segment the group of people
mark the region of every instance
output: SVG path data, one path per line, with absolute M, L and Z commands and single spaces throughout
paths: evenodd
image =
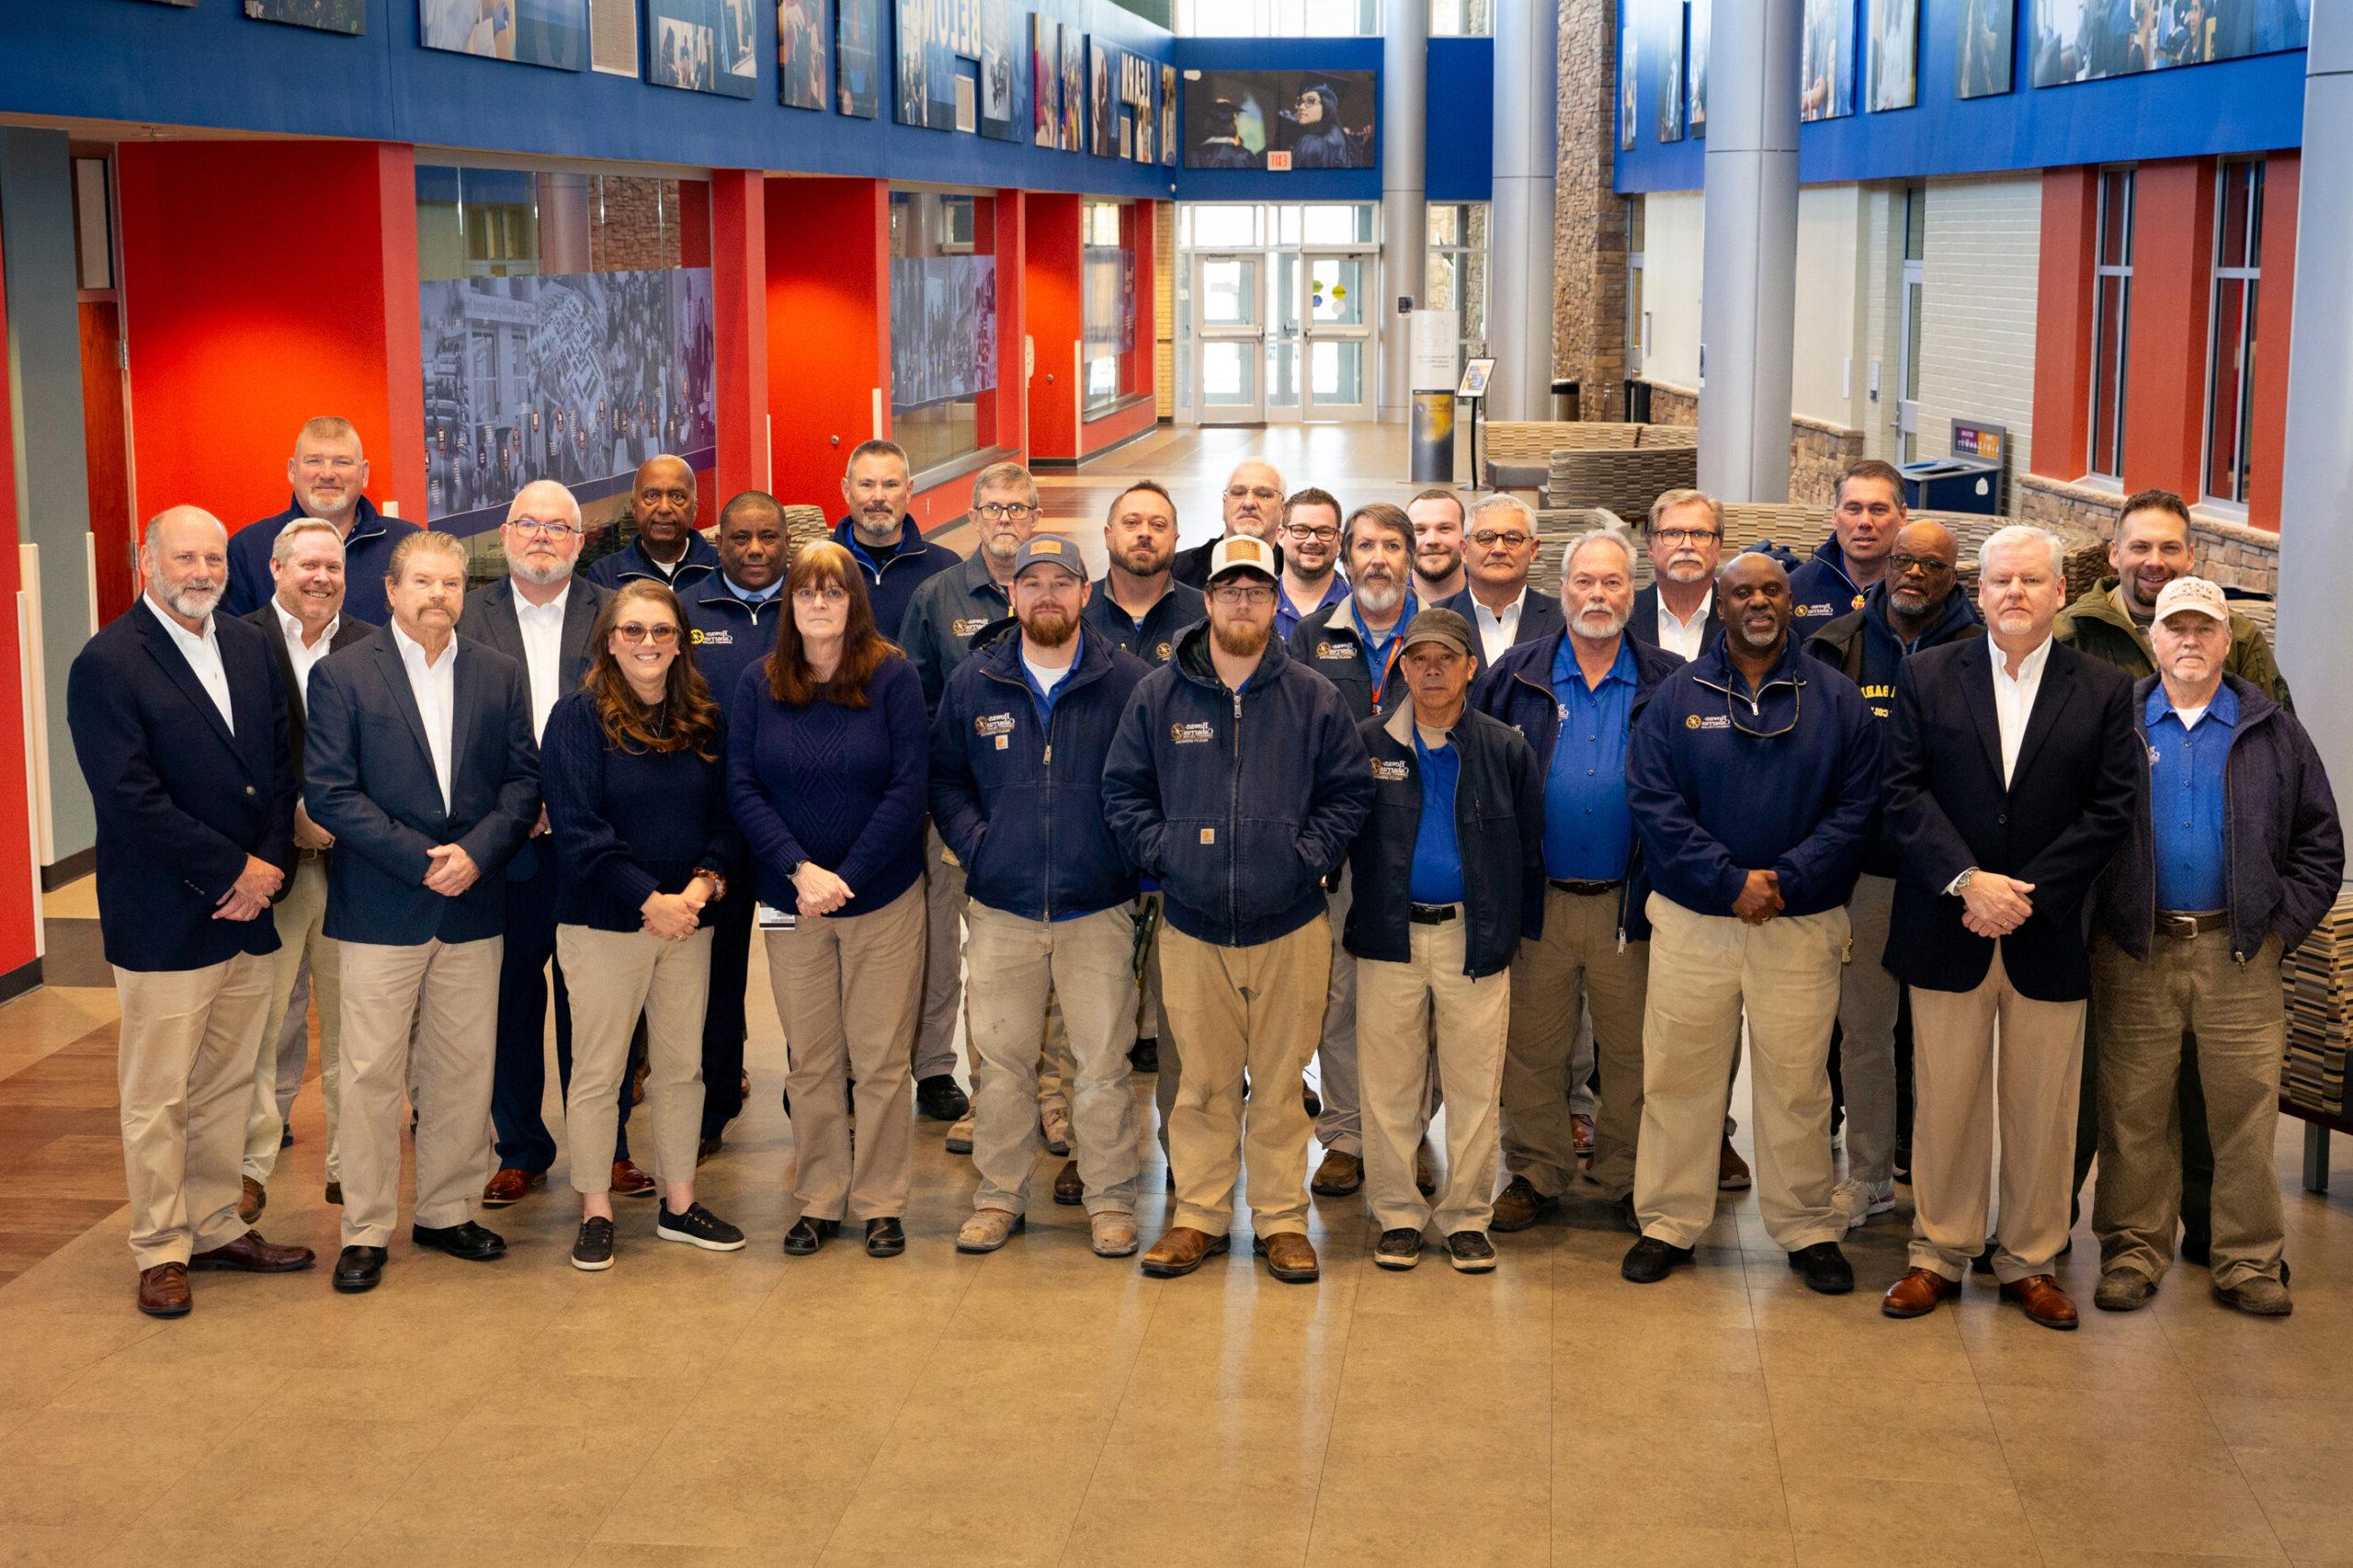
M 2023 525 L 1984 541 L 1972 605 L 1954 535 L 1906 514 L 1895 470 L 1861 460 L 1840 477 L 1824 545 L 1793 571 L 1766 549 L 1726 556 L 1722 506 L 1690 489 L 1566 542 L 1556 597 L 1532 584 L 1538 519 L 1508 494 L 1347 506 L 1249 460 L 1222 487 L 1221 536 L 1181 552 L 1175 500 L 1146 480 L 1110 501 L 1099 580 L 1016 463 L 975 476 L 969 559 L 921 537 L 905 454 L 880 440 L 850 453 L 837 526 L 794 550 L 774 497 L 737 494 L 705 539 L 687 464 L 656 457 L 635 475 L 632 542 L 580 572 L 581 514 L 562 484 L 526 483 L 502 528 L 506 577 L 468 593 L 465 544 L 374 513 L 358 435 L 321 418 L 297 438 L 290 511 L 232 535 L 194 506 L 158 516 L 141 548 L 145 595 L 76 659 L 68 715 L 97 807 L 101 923 L 122 1002 L 122 1116 L 142 1310 L 186 1313 L 190 1269 L 295 1270 L 314 1258 L 254 1232 L 303 1055 L 303 974 L 317 997 L 342 1291 L 378 1285 L 397 1217 L 403 1119 L 414 1108 L 415 1246 L 481 1261 L 505 1250 L 476 1216 L 543 1187 L 559 1149 L 540 1116 L 552 1006 L 581 1269 L 613 1265 L 616 1197 L 654 1195 L 656 1237 L 725 1252 L 746 1238 L 697 1199 L 695 1176 L 742 1108 L 749 948 L 760 937 L 787 1051 L 796 1256 L 857 1224 L 870 1256 L 902 1253 L 917 1114 L 942 1121 L 978 1176 L 958 1249 L 991 1253 L 1022 1232 L 1042 1148 L 1064 1158 L 1051 1197 L 1085 1209 L 1093 1252 L 1173 1278 L 1227 1250 L 1244 1179 L 1254 1248 L 1278 1280 L 1316 1279 L 1309 1200 L 1365 1191 L 1381 1268 L 1413 1268 L 1427 1247 L 1472 1274 L 1589 1180 L 1635 1238 L 1620 1272 L 1644 1284 L 1692 1262 L 1722 1192 L 1756 1185 L 1766 1228 L 1812 1290 L 1854 1289 L 1841 1238 L 1914 1194 L 1912 1265 L 1881 1303 L 1893 1318 L 1931 1312 L 1975 1267 L 2043 1326 L 2078 1322 L 2054 1271 L 2094 1153 L 2100 1308 L 2145 1303 L 2180 1250 L 2242 1311 L 2290 1310 L 2273 1146 L 2285 1029 L 2279 967 L 2336 898 L 2344 850 L 2329 787 L 2259 631 L 2195 571 L 2188 508 L 2160 491 L 2126 501 L 2105 581 L 2069 605 L 2060 541 Z M 1139 1234 L 1138 1074 L 1151 1073 L 1173 1202 L 1149 1248 Z M 1755 1171 L 1733 1151 L 1728 1111 L 1745 1044 Z M 652 1165 L 630 1159 L 627 1126 L 641 1079 Z M 954 1077 L 961 1017 L 972 1089 Z

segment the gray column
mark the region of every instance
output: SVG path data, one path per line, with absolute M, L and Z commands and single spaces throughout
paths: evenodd
M 1409 410 L 1409 322 L 1397 307 L 1399 297 L 1410 298 L 1417 308 L 1425 303 L 1427 233 L 1426 181 L 1428 0 L 1387 0 L 1380 115 L 1382 267 L 1378 307 L 1381 334 L 1379 417 L 1382 422 L 1404 421 Z
M 1704 240 L 1699 472 L 1699 486 L 1727 502 L 1784 502 L 1789 496 L 1798 181 L 1798 117 L 1801 14 L 1798 0 L 1745 0 L 1714 6 L 1709 72 L 1709 119 L 1704 158 Z
M 2346 349 L 2353 338 L 2353 160 L 2321 155 L 2303 159 L 2299 187 L 2288 401 L 2283 452 L 2277 653 L 2283 671 L 2298 692 L 2298 713 L 2324 758 L 2341 803 L 2353 800 L 2353 704 L 2344 694 L 2345 671 L 2353 667 L 2353 620 L 2344 614 L 2342 585 L 2353 578 L 2353 533 L 2344 517 L 2353 486 L 2353 360 Z M 2313 7 L 2303 116 L 2303 145 L 2312 151 L 2353 147 L 2353 13 L 2340 4 Z
M 1494 33 L 1495 83 L 1487 338 L 1496 360 L 1485 415 L 1500 421 L 1550 418 L 1554 280 L 1555 184 L 1558 149 L 1557 51 L 1559 18 L 1555 0 L 1495 0 Z

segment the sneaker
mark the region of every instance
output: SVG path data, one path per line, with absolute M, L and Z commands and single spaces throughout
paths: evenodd
M 2103 1273 L 2095 1291 L 2094 1303 L 2098 1309 L 2110 1312 L 2129 1312 L 2145 1305 L 2156 1292 L 2156 1284 L 2138 1270 L 2120 1267 L 2109 1269 Z
M 968 1111 L 953 1121 L 946 1136 L 945 1146 L 949 1153 L 968 1155 L 973 1151 L 974 1119 L 972 1115 Z
M 991 1253 L 1004 1246 L 1013 1234 L 1026 1228 L 1026 1216 L 996 1208 L 980 1208 L 963 1222 L 957 1235 L 956 1247 L 960 1253 L 977 1254 Z
M 745 1235 L 736 1227 L 718 1218 L 699 1202 L 692 1202 L 685 1212 L 676 1214 L 667 1210 L 665 1201 L 659 1207 L 655 1234 L 662 1240 L 685 1243 L 709 1251 L 722 1252 L 740 1250 L 745 1245 Z
M 1104 1210 L 1090 1215 L 1091 1246 L 1097 1256 L 1106 1257 L 1122 1257 L 1135 1254 L 1139 1244 L 1139 1233 L 1133 1212 L 1118 1210 Z
M 1496 1252 L 1487 1235 L 1483 1232 L 1466 1230 L 1449 1233 L 1446 1240 L 1449 1261 L 1456 1271 L 1465 1273 L 1484 1273 L 1495 1270 L 1497 1261 Z
M 920 1115 L 931 1119 L 954 1123 L 964 1118 L 970 1111 L 969 1099 L 950 1074 L 941 1074 L 918 1079 L 915 1087 L 916 1107 Z
M 612 1220 L 600 1217 L 584 1219 L 580 1225 L 571 1256 L 572 1265 L 579 1270 L 594 1272 L 610 1269 L 614 1257 L 615 1227 Z
M 1041 1111 L 1040 1122 L 1041 1131 L 1048 1152 L 1059 1157 L 1067 1157 L 1071 1151 L 1071 1119 L 1065 1108 L 1055 1106 Z
M 1868 1183 L 1851 1179 L 1841 1181 L 1834 1191 L 1830 1204 L 1849 1231 L 1860 1228 L 1873 1216 L 1892 1211 L 1894 1206 L 1893 1183 Z
M 1376 1245 L 1373 1261 L 1381 1268 L 1395 1271 L 1409 1270 L 1417 1265 L 1423 1247 L 1423 1237 L 1420 1231 L 1400 1227 L 1382 1232 Z

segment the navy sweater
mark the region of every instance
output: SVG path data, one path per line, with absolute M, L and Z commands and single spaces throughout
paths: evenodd
M 929 728 L 921 684 L 912 665 L 895 653 L 885 656 L 869 685 L 867 709 L 850 709 L 823 699 L 803 707 L 787 707 L 769 691 L 765 663 L 746 668 L 730 706 L 729 790 L 736 821 L 752 857 L 759 901 L 788 912 L 799 905 L 790 874 L 809 859 L 840 876 L 856 895 L 833 914 L 852 917 L 880 910 L 907 890 L 923 872 L 924 818 L 927 808 Z
M 541 783 L 559 860 L 556 921 L 599 930 L 631 932 L 642 928 L 642 903 L 652 892 L 680 892 L 699 867 L 729 875 L 740 859 L 740 842 L 730 820 L 725 784 L 725 730 L 722 724 L 711 761 L 690 751 L 633 755 L 610 744 L 598 716 L 596 697 L 585 690 L 564 695 L 551 709 L 541 741 Z

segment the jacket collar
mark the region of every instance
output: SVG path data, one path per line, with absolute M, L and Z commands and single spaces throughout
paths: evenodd
M 1914 647 L 1924 650 L 1949 641 L 1981 619 L 1958 585 L 1944 602 L 1938 616 L 1920 635 Z M 1884 636 L 1902 646 L 1903 638 L 1893 626 L 1887 606 L 1888 584 L 1884 578 L 1865 591 L 1865 602 L 1861 612 L 1866 631 Z
M 2232 720 L 2235 732 L 2242 734 L 2256 724 L 2267 721 L 2279 711 L 2279 704 L 2261 688 L 2227 671 L 2214 702 L 2219 708 L 2226 692 L 2236 708 Z M 2161 676 L 2154 675 L 2137 680 L 2133 691 L 2135 712 L 2143 731 L 2173 708 L 2164 695 Z
M 880 571 L 857 537 L 852 519 L 846 516 L 837 520 L 833 534 L 834 541 L 848 550 L 870 570 Z M 900 539 L 892 563 L 928 549 L 912 517 L 903 517 Z
M 1822 542 L 1812 555 L 1812 561 L 1824 565 L 1836 574 L 1851 591 L 1859 592 L 1859 588 L 1847 570 L 1842 549 L 1835 534 Z
M 1728 627 L 1724 635 L 1704 650 L 1692 666 L 1699 682 L 1724 691 L 1737 690 L 1738 673 L 1731 663 L 1727 647 L 1732 633 Z M 1782 652 L 1757 687 L 1760 692 L 1767 687 L 1786 682 L 1802 687 L 1806 683 L 1805 658 L 1797 638 L 1793 634 L 1786 638 Z
M 982 549 L 977 546 L 961 565 L 961 579 L 968 596 L 976 598 L 991 592 L 1009 603 L 1009 588 L 996 585 L 987 566 Z
M 363 494 L 359 497 L 355 508 L 351 529 L 344 542 L 347 551 L 366 540 L 383 535 L 388 530 L 383 517 L 368 496 Z M 288 521 L 306 516 L 301 498 L 290 492 L 290 506 L 286 515 Z
M 971 658 L 988 676 L 1029 688 L 1030 682 L 1021 662 L 1021 639 L 1017 620 L 1007 617 L 983 631 L 987 640 L 984 645 L 976 640 Z M 1075 634 L 1080 640 L 1078 655 L 1069 675 L 1058 684 L 1058 701 L 1078 687 L 1099 678 L 1111 667 L 1111 645 L 1102 635 L 1087 636 L 1083 624 Z

